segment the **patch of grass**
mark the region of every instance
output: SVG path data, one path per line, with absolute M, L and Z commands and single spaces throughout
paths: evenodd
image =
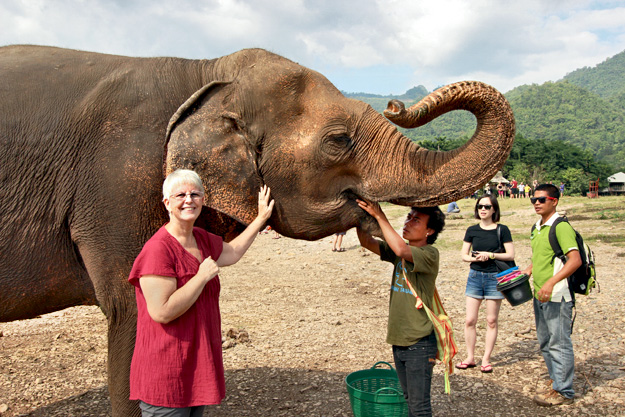
M 572 215 L 566 217 L 571 221 L 581 221 L 592 220 L 593 218 L 588 216 L 580 215 Z
M 585 239 L 590 241 L 593 240 L 597 240 L 606 243 L 620 243 L 625 242 L 625 235 L 619 234 L 620 235 L 612 234 L 597 234 L 593 235 L 590 235 L 586 238 Z
M 600 211 L 598 216 L 596 217 L 600 220 L 625 220 L 625 212 L 621 212 L 609 210 L 603 210 L 605 211 Z

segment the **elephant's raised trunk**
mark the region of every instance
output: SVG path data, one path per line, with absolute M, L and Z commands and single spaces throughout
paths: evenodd
M 492 87 L 480 82 L 466 81 L 453 84 L 440 88 L 406 110 L 403 103 L 397 100 L 391 100 L 384 114 L 389 120 L 402 127 L 411 128 L 420 126 L 451 110 L 466 110 L 474 114 L 477 120 L 476 130 L 472 138 L 462 147 L 446 152 L 428 151 L 411 142 L 408 145 L 406 163 L 402 169 L 406 194 L 389 200 L 394 203 L 403 205 L 426 206 L 448 203 L 467 196 L 490 180 L 504 164 L 512 147 L 515 133 L 515 125 L 513 113 L 508 102 L 502 94 Z M 415 189 L 415 178 L 418 182 Z

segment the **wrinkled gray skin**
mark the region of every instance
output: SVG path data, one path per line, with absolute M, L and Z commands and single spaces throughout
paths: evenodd
M 136 310 L 133 287 L 126 282 L 130 267 L 145 241 L 167 220 L 161 201 L 161 186 L 165 174 L 180 166 L 198 171 L 207 187 L 207 203 L 197 224 L 230 240 L 256 215 L 258 186 L 268 184 L 276 203 L 270 223 L 281 235 L 301 239 L 317 239 L 359 225 L 375 234 L 376 224 L 353 200 L 358 197 L 407 205 L 438 205 L 466 196 L 489 180 L 503 164 L 513 143 L 514 120 L 507 102 L 497 91 L 481 83 L 465 82 L 445 87 L 406 111 L 401 102 L 391 102 L 384 115 L 402 127 L 416 127 L 451 109 L 464 109 L 475 113 L 479 125 L 468 145 L 447 153 L 428 152 L 407 140 L 388 121 L 363 102 L 346 99 L 324 76 L 265 50 L 244 50 L 215 60 L 188 60 L 173 58 L 133 58 L 34 46 L 0 47 L 0 321 L 23 319 L 81 304 L 99 304 L 109 321 L 109 387 L 114 416 L 140 415 L 136 404 L 127 400 L 129 367 L 134 344 Z

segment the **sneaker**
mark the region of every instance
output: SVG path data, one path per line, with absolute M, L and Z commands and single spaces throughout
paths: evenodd
M 561 405 L 568 405 L 572 404 L 574 400 L 571 398 L 567 398 L 562 395 L 558 392 L 552 389 L 545 394 L 539 394 L 533 397 L 533 401 L 539 405 L 547 407 Z
M 536 395 L 544 394 L 547 394 L 552 390 L 553 380 L 549 379 L 545 380 L 541 379 L 537 381 L 535 392 Z

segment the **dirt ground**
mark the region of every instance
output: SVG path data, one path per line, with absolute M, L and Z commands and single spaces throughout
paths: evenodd
M 272 240 L 273 234 L 262 234 L 239 264 L 222 270 L 221 304 L 227 389 L 227 396 L 222 405 L 207 408 L 206 416 L 352 416 L 345 378 L 349 373 L 372 367 L 378 361 L 392 362 L 391 348 L 385 343 L 388 296 L 391 266 L 361 249 L 354 230 L 349 230 L 344 242 L 345 252 L 331 252 L 331 237 L 312 242 L 281 238 Z M 432 388 L 434 415 L 499 416 L 507 415 L 524 416 L 566 415 L 571 416 L 625 415 L 625 342 L 623 338 L 625 311 L 623 276 L 625 249 L 618 237 L 624 235 L 623 219 L 606 216 L 606 207 L 623 207 L 623 198 L 590 200 L 567 198 L 560 203 L 595 251 L 600 291 L 579 299 L 573 337 L 576 360 L 575 388 L 577 395 L 574 405 L 553 409 L 540 408 L 531 401 L 535 385 L 545 370 L 535 337 L 531 302 L 513 308 L 504 300 L 500 317 L 499 337 L 493 357 L 493 374 L 482 374 L 478 368 L 455 372 L 451 377 L 451 396 L 443 393 L 443 367 L 437 364 Z M 75 307 L 29 320 L 0 324 L 0 416 L 110 416 L 106 376 L 106 321 L 97 307 Z M 447 311 L 453 321 L 460 350 L 458 361 L 464 358 L 464 287 L 469 266 L 460 262 L 459 253 L 465 229 L 476 221 L 471 218 L 474 200 L 461 200 L 461 213 L 447 220 L 447 226 L 436 245 L 441 252 L 441 269 L 437 284 Z M 511 226 L 519 264 L 525 266 L 530 255 L 528 232 L 536 217 L 528 201 L 502 201 L 502 223 Z M 387 206 L 385 210 L 397 228 L 401 226 L 406 208 Z M 478 326 L 478 358 L 483 351 L 485 320 L 482 309 Z M 596 227 L 606 232 L 588 239 Z

